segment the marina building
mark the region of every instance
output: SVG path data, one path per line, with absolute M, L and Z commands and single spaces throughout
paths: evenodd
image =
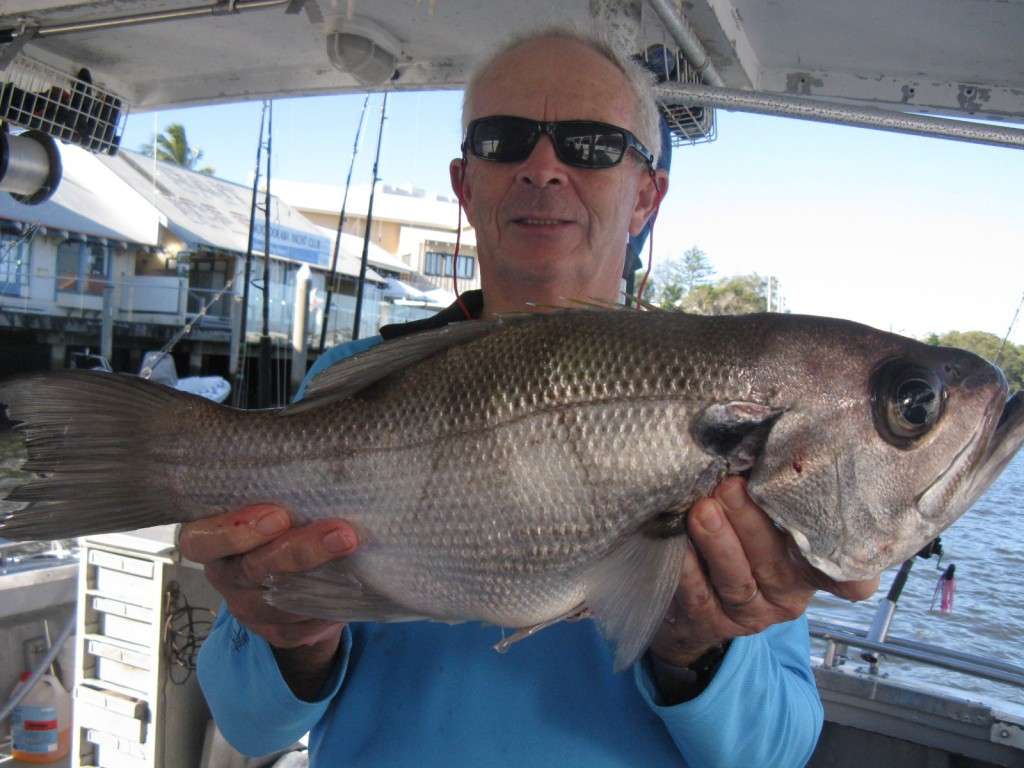
M 138 371 L 145 350 L 158 349 L 186 327 L 191 328 L 173 351 L 179 372 L 232 375 L 262 335 L 263 262 L 267 241 L 264 211 L 257 211 L 253 225 L 252 259 L 244 348 L 241 344 L 241 311 L 253 189 L 124 150 L 111 157 L 61 145 L 65 180 L 48 203 L 26 206 L 0 194 L 0 372 L 66 367 L 74 354 L 88 350 L 108 358 L 115 370 Z M 308 273 L 310 283 L 305 343 L 315 354 L 325 322 L 327 346 L 352 338 L 356 299 L 368 215 L 369 187 L 351 190 L 328 315 L 324 316 L 342 189 L 275 180 L 270 203 L 269 329 L 278 380 L 287 381 L 291 359 L 296 283 Z M 359 336 L 372 335 L 380 325 L 424 317 L 454 300 L 451 274 L 458 209 L 453 199 L 427 195 L 425 191 L 382 184 L 377 188 L 372 216 Z M 458 268 L 459 290 L 479 286 L 474 234 L 464 228 Z

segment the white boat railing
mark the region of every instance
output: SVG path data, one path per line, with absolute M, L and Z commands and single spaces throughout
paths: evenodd
M 867 639 L 865 631 L 851 627 L 810 620 L 810 636 L 825 642 L 826 646 L 822 666 L 836 666 L 848 646 L 871 652 L 905 659 L 1024 688 L 1024 667 L 1005 662 L 956 651 L 930 644 L 890 637 L 881 642 Z

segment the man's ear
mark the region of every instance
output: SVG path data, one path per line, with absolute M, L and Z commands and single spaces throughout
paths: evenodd
M 630 219 L 629 232 L 631 236 L 638 235 L 643 229 L 647 221 L 655 212 L 667 193 L 669 182 L 668 173 L 662 169 L 658 169 L 652 177 L 648 172 L 638 186 L 636 202 Z
M 468 201 L 464 176 L 464 172 L 465 160 L 461 158 L 455 158 L 450 162 L 449 169 L 451 187 L 457 198 L 462 204 L 464 208 L 467 207 Z

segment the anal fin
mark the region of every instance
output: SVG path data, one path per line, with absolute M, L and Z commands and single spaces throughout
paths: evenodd
M 274 607 L 297 614 L 338 622 L 393 622 L 418 620 L 431 617 L 419 615 L 414 611 L 373 590 L 347 569 L 336 564 L 330 564 L 314 570 L 301 573 L 273 575 L 266 584 L 265 601 Z
M 586 604 L 603 635 L 616 645 L 614 671 L 621 671 L 634 662 L 649 645 L 660 625 L 677 587 L 681 569 L 687 549 L 688 536 L 653 537 L 642 531 L 632 535 L 607 557 L 593 567 L 587 579 Z
M 531 626 L 519 628 L 516 632 L 504 638 L 492 647 L 498 653 L 505 653 L 513 644 L 530 637 L 542 630 L 563 621 L 576 621 L 591 617 L 588 609 L 582 605 L 578 605 L 568 611 L 549 620 Z

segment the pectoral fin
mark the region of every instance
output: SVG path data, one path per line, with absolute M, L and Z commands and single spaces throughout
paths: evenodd
M 619 672 L 634 662 L 652 641 L 676 589 L 688 541 L 685 535 L 669 537 L 653 537 L 639 531 L 627 539 L 606 558 L 593 567 L 587 578 L 586 604 L 604 636 L 616 645 L 614 668 Z
M 267 583 L 264 599 L 270 605 L 293 613 L 331 621 L 346 622 L 364 621 L 371 622 L 391 622 L 420 620 L 428 617 L 420 615 L 373 590 L 347 569 L 335 563 L 304 573 L 273 575 Z

